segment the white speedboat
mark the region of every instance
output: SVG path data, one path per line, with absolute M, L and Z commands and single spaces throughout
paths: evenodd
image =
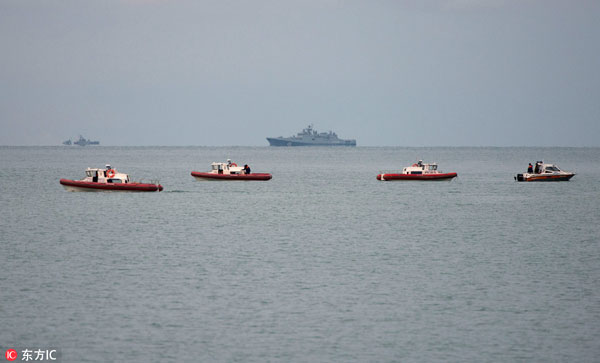
M 527 173 L 518 174 L 513 178 L 517 181 L 522 182 L 545 181 L 567 181 L 571 179 L 575 174 L 575 173 L 564 171 L 559 168 L 554 164 L 548 164 L 541 161 L 537 161 L 534 168 L 530 165 Z

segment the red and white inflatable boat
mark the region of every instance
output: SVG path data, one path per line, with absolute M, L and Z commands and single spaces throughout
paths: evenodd
M 60 179 L 60 183 L 66 190 L 76 192 L 89 192 L 112 191 L 145 192 L 154 192 L 163 190 L 162 184 L 154 183 L 144 183 L 130 182 L 128 174 L 118 172 L 107 164 L 106 169 L 88 168 L 86 171 L 86 177 L 81 180 Z
M 236 163 L 232 163 L 230 159 L 226 163 L 214 162 L 211 164 L 212 168 L 210 172 L 204 172 L 192 171 L 190 174 L 198 180 L 235 180 L 258 181 L 266 181 L 271 179 L 272 175 L 268 173 L 251 173 L 250 168 L 246 165 L 243 167 L 239 167 Z
M 411 166 L 403 168 L 402 172 L 397 172 L 393 171 L 389 172 L 381 172 L 376 178 L 381 181 L 423 181 L 446 180 L 450 180 L 458 175 L 454 172 L 450 173 L 443 173 L 437 170 L 437 163 L 425 164 L 420 160 Z

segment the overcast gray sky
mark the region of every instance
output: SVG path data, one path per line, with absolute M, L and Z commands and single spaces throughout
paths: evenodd
M 107 145 L 268 145 L 265 136 L 291 136 L 311 122 L 320 131 L 335 130 L 341 138 L 354 138 L 363 146 L 600 146 L 600 1 L 507 0 L 355 1 L 325 0 L 281 1 L 118 0 L 100 1 L 62 0 L 0 0 L 0 145 L 55 145 L 80 133 Z

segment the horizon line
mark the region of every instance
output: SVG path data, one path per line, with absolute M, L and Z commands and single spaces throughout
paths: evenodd
M 368 145 L 346 146 L 281 146 L 259 145 L 150 145 L 88 145 L 84 146 L 74 145 L 8 145 L 0 144 L 0 147 L 51 147 L 74 148 L 87 148 L 110 147 L 260 147 L 276 149 L 304 149 L 319 148 L 344 149 L 367 148 L 440 148 L 600 148 L 600 145 L 596 146 L 591 146 L 587 145 L 581 146 L 561 146 L 555 145 L 551 146 L 533 145 L 506 145 L 502 146 L 494 145 L 422 145 L 418 146 L 414 145 Z

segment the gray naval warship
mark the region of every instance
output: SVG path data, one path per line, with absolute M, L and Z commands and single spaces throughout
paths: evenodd
M 331 131 L 320 133 L 313 129 L 313 125 L 310 125 L 295 136 L 287 137 L 266 137 L 271 146 L 356 146 L 356 139 L 350 139 L 346 140 L 338 138 L 337 134 Z
M 70 139 L 63 142 L 63 145 L 68 145 L 66 146 L 73 145 L 85 146 L 88 145 L 98 145 L 101 143 L 98 141 L 93 141 L 89 139 L 85 139 L 82 135 L 80 135 L 78 140 L 77 141 L 73 141 Z

